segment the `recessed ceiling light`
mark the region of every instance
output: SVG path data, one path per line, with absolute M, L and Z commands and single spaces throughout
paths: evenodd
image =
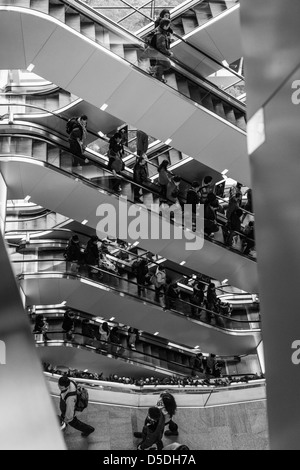
M 85 219 L 81 222 L 82 225 L 86 225 L 88 221 L 89 220 Z
M 107 109 L 108 105 L 109 104 L 104 103 L 100 108 L 100 110 L 105 111 Z

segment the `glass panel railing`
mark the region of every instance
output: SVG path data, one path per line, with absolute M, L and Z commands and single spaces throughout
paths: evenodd
M 153 74 L 151 60 L 156 59 L 155 76 L 161 81 L 167 80 L 167 85 L 178 92 L 182 97 L 207 109 L 226 121 L 245 131 L 246 127 L 246 118 L 245 107 L 231 96 L 221 91 L 211 83 L 206 82 L 204 78 L 195 78 L 190 70 L 185 71 L 181 64 L 174 63 L 175 57 L 170 64 L 169 58 L 157 51 L 151 50 L 150 55 L 145 53 L 145 43 L 113 23 L 92 11 L 81 7 L 75 2 L 71 7 L 62 0 L 57 0 L 56 6 L 61 5 L 64 9 L 64 15 L 57 15 L 52 13 L 56 20 L 62 22 L 91 40 L 95 42 L 129 63 L 144 73 Z M 39 10 L 38 1 L 30 7 Z M 162 77 L 166 69 L 166 78 Z M 52 9 L 48 12 L 51 16 Z
M 44 161 L 47 164 L 57 168 L 75 177 L 79 177 L 83 181 L 95 187 L 100 188 L 111 194 L 117 193 L 127 197 L 127 200 L 132 203 L 136 203 L 136 194 L 142 191 L 144 207 L 150 211 L 156 210 L 158 212 L 162 211 L 164 215 L 169 216 L 164 211 L 168 207 L 163 208 L 159 205 L 161 198 L 159 184 L 150 180 L 142 185 L 133 182 L 132 177 L 133 171 L 127 168 L 118 175 L 114 176 L 112 172 L 107 169 L 107 157 L 96 153 L 86 148 L 85 155 L 88 161 L 85 162 L 70 153 L 65 137 L 63 137 L 54 145 L 47 139 L 44 140 L 44 151 L 41 158 L 41 152 L 35 152 L 35 145 L 41 146 L 41 141 L 30 137 L 25 137 L 13 134 L 0 135 L 0 154 L 3 158 L 8 155 L 17 155 Z M 211 242 L 221 245 L 225 245 L 232 250 L 237 253 L 243 254 L 249 257 L 253 257 L 254 241 L 241 231 L 239 232 L 224 230 L 223 229 L 227 221 L 223 214 L 217 211 L 218 230 L 213 238 L 207 234 L 205 238 Z M 175 217 L 176 225 L 180 225 L 184 200 L 182 200 L 181 205 L 177 205 Z M 211 224 L 207 223 L 204 227 L 204 232 L 207 233 L 207 227 Z M 168 204 L 173 204 L 173 201 L 167 201 Z M 82 163 L 82 167 L 77 165 Z M 23 122 L 22 127 L 26 126 Z M 203 237 L 200 233 L 199 236 Z
M 208 362 L 209 353 L 202 352 L 201 368 L 196 358 L 199 351 L 186 346 L 170 343 L 167 339 L 152 335 L 142 330 L 137 330 L 127 325 L 121 324 L 108 320 L 94 317 L 84 312 L 72 309 L 74 315 L 72 331 L 67 332 L 62 329 L 66 311 L 70 311 L 68 306 L 33 306 L 28 309 L 37 344 L 47 346 L 67 346 L 72 345 L 76 347 L 81 346 L 90 351 L 118 359 L 128 361 L 137 365 L 155 366 L 157 371 L 164 372 L 169 375 L 175 374 L 179 377 L 185 376 L 193 380 L 205 379 L 207 386 L 212 378 L 223 378 L 223 384 L 229 385 L 236 377 L 236 382 L 246 382 L 250 378 L 257 378 L 261 370 L 257 360 L 253 356 L 225 356 L 215 355 L 215 367 L 210 368 Z M 106 322 L 110 331 L 114 328 L 117 332 L 118 339 L 115 343 L 112 336 L 106 341 L 102 341 L 99 326 Z M 47 321 L 47 327 L 46 331 L 41 330 L 36 320 L 43 317 L 43 326 Z M 134 350 L 129 344 L 132 328 L 135 332 Z M 234 366 L 235 373 L 228 375 L 229 371 Z M 238 373 L 239 367 L 243 371 L 243 375 Z M 187 380 L 186 385 L 193 382 Z
M 160 307 L 165 310 L 191 318 L 196 322 L 208 324 L 221 329 L 239 330 L 248 331 L 259 330 L 260 326 L 260 321 L 253 320 L 249 321 L 247 317 L 245 320 L 239 320 L 210 310 L 203 306 L 198 306 L 182 299 L 170 297 L 166 292 L 161 298 L 159 292 L 151 286 L 140 285 L 136 282 L 120 275 L 118 269 L 113 268 L 110 263 L 103 262 L 102 267 L 83 265 L 78 265 L 78 272 L 74 273 L 73 264 L 60 258 L 55 259 L 51 258 L 47 259 L 40 259 L 13 261 L 13 265 L 17 276 L 30 275 L 30 274 L 65 273 L 82 279 L 87 278 L 91 280 L 95 283 L 95 287 L 99 284 L 109 287 L 113 291 L 120 292 L 129 296 Z M 115 272 L 110 271 L 115 269 Z
M 120 377 L 116 374 L 112 374 L 107 377 L 101 377 L 96 373 L 81 371 L 77 369 L 68 368 L 68 369 L 48 363 L 43 364 L 46 378 L 58 380 L 60 376 L 66 373 L 69 377 L 82 384 L 89 385 L 94 389 L 106 390 L 114 392 L 141 394 L 155 394 L 159 395 L 168 385 L 168 390 L 176 395 L 190 394 L 205 395 L 202 406 L 207 406 L 207 394 L 214 390 L 218 392 L 225 392 L 222 398 L 226 400 L 223 404 L 252 400 L 257 399 L 265 399 L 265 380 L 263 374 L 259 375 L 255 374 L 233 375 L 230 377 L 200 380 L 196 378 L 188 377 L 183 379 L 179 377 L 152 377 L 145 379 L 145 377 L 140 378 L 134 377 Z M 245 394 L 244 399 L 235 396 L 235 390 L 249 390 L 250 394 L 253 390 L 253 388 L 257 388 L 259 394 L 256 396 Z M 231 391 L 234 397 L 229 396 Z M 209 397 L 213 396 L 210 393 Z

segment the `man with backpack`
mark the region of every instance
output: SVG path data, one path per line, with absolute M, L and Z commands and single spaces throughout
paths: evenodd
M 69 140 L 70 150 L 73 155 L 73 166 L 81 166 L 82 161 L 84 158 L 84 151 L 86 147 L 86 141 L 87 133 L 86 128 L 88 119 L 86 115 L 83 115 L 79 117 L 74 117 L 69 119 L 66 125 L 66 131 L 69 136 Z M 85 159 L 86 163 L 88 162 L 88 159 Z
M 61 376 L 58 382 L 58 386 L 61 392 L 60 397 L 60 401 L 61 419 L 65 424 L 70 426 L 80 431 L 82 436 L 83 437 L 87 437 L 96 430 L 93 427 L 80 421 L 75 415 L 76 411 L 81 411 L 87 406 L 88 398 L 87 391 L 77 386 L 77 384 L 69 379 L 67 376 Z M 81 393 L 84 391 L 86 393 Z

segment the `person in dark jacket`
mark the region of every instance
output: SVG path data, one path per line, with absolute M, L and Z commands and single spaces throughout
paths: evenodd
M 167 191 L 166 195 L 167 199 L 167 203 L 170 205 L 175 204 L 178 202 L 178 197 L 180 192 L 179 188 L 181 180 L 180 176 L 176 175 L 170 179 L 167 185 Z
M 228 220 L 228 227 L 230 231 L 228 238 L 225 243 L 229 246 L 232 246 L 233 242 L 233 238 L 238 235 L 237 234 L 236 232 L 241 232 L 241 221 L 240 219 L 243 214 L 243 213 L 242 209 L 238 208 L 231 213 L 231 214 Z
M 62 325 L 62 329 L 64 330 L 65 334 L 66 340 L 70 341 L 74 340 L 75 322 L 75 313 L 71 310 L 67 310 L 65 314 L 64 315 L 64 319 Z
M 192 183 L 192 186 L 187 192 L 186 204 L 191 205 L 192 215 L 192 228 L 194 232 L 196 228 L 197 207 L 200 202 L 200 196 L 199 194 L 200 184 L 197 180 Z
M 116 326 L 112 328 L 110 332 L 111 350 L 111 354 L 114 355 L 120 355 L 124 352 L 124 348 L 122 346 L 122 342 L 120 334 L 118 327 L 117 328 Z
M 99 274 L 99 276 L 102 276 L 101 275 L 100 271 L 99 273 L 92 267 L 99 267 L 99 253 L 98 244 L 99 238 L 95 235 L 93 235 L 88 242 L 84 253 L 85 262 L 88 266 L 89 272 L 90 275 L 95 274 Z
M 137 449 L 140 450 L 147 450 L 157 448 L 157 450 L 161 450 L 163 447 L 162 439 L 164 428 L 165 418 L 162 412 L 159 408 L 155 407 L 150 407 L 146 418 L 142 432 L 135 432 L 134 436 L 138 438 L 142 437 L 142 441 L 138 444 Z
M 191 358 L 190 362 L 192 369 L 192 376 L 194 376 L 198 374 L 199 373 L 203 373 L 204 369 L 204 366 L 203 357 L 202 353 L 199 353 L 197 354 Z
M 157 28 L 155 36 L 156 36 L 156 50 L 160 53 L 157 55 L 156 64 L 154 68 L 153 67 L 154 73 L 154 77 L 163 82 L 166 83 L 166 81 L 163 77 L 164 72 L 170 69 L 171 64 L 169 58 L 173 56 L 173 53 L 169 51 L 170 45 L 169 37 L 168 35 L 168 31 L 170 27 L 171 22 L 167 19 L 162 19 L 159 24 Z
M 170 179 L 168 175 L 167 168 L 169 164 L 168 160 L 163 160 L 159 166 L 158 169 L 159 178 L 158 176 L 158 182 L 160 186 L 160 199 L 161 203 L 166 201 L 167 189 L 168 184 Z
M 204 298 L 204 287 L 203 283 L 199 282 L 194 286 L 193 290 L 193 294 L 190 301 L 191 303 L 191 315 L 199 318 L 202 310 L 201 306 L 203 306 Z
M 244 232 L 247 238 L 244 239 L 244 246 L 245 244 L 244 252 L 242 252 L 246 255 L 249 255 L 251 250 L 253 250 L 255 246 L 255 238 L 254 227 L 254 223 L 253 221 L 249 221 L 248 225 L 245 227 Z
M 138 184 L 142 185 L 147 182 L 148 178 L 148 170 L 146 161 L 144 157 L 140 156 L 141 157 L 137 157 L 136 163 L 135 163 L 133 171 L 133 181 Z M 134 201 L 137 202 L 142 202 L 140 199 L 140 192 L 141 188 L 138 186 L 134 185 Z
M 112 187 L 113 191 L 121 191 L 120 180 L 118 176 L 124 168 L 124 163 L 122 159 L 124 155 L 124 147 L 122 143 L 122 133 L 116 132 L 109 142 L 109 146 L 108 157 L 109 155 L 108 169 L 113 172 L 114 177 L 112 183 Z
M 82 256 L 80 242 L 78 235 L 73 235 L 69 240 L 66 248 L 64 254 L 66 261 L 71 262 L 76 262 L 80 264 L 82 261 Z
M 137 154 L 138 156 L 142 156 L 147 153 L 149 143 L 149 139 L 147 134 L 144 132 L 140 130 L 137 130 Z
M 216 304 L 218 299 L 217 298 L 215 285 L 214 283 L 210 283 L 207 290 L 207 304 L 206 319 L 208 323 L 211 323 L 211 319 L 213 315 L 213 313 L 212 313 L 215 309 Z
M 176 303 L 176 299 L 178 298 L 179 290 L 176 282 L 174 283 L 173 284 L 171 280 L 168 280 L 167 283 L 165 291 L 165 309 L 168 310 L 175 307 Z
M 72 125 L 72 129 L 69 135 L 69 140 L 70 150 L 73 155 L 73 166 L 81 166 L 84 159 L 84 155 L 83 155 L 86 145 L 85 143 L 87 134 L 86 128 L 88 119 L 86 115 L 82 115 L 82 116 L 75 120 Z
M 96 337 L 96 333 L 94 327 L 92 323 L 90 323 L 89 319 L 85 318 L 82 321 L 81 332 L 83 336 L 83 339 L 86 345 L 92 345 Z
M 146 276 L 148 273 L 148 260 L 144 258 L 140 257 L 133 263 L 132 267 L 133 267 L 134 272 L 135 272 L 138 285 L 138 295 L 141 295 L 142 290 L 145 290 Z
M 207 196 L 206 201 L 204 205 L 204 233 L 208 236 L 212 236 L 214 233 L 219 231 L 219 228 L 216 222 L 216 213 L 215 215 L 216 207 L 215 208 L 214 205 L 216 198 L 216 197 L 213 193 L 209 193 Z

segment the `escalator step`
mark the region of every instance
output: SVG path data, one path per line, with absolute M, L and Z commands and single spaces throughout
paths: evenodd
M 60 167 L 60 151 L 58 148 L 52 147 L 48 147 L 47 156 L 47 162 L 57 167 Z
M 64 23 L 65 21 L 65 9 L 64 5 L 58 4 L 53 4 L 53 1 L 52 1 L 49 6 L 49 14 L 53 17 Z
M 10 153 L 10 148 L 11 138 L 9 137 L 2 137 L 1 135 L 0 146 L 0 152 L 4 154 L 6 153 Z
M 70 13 L 70 11 L 68 10 L 66 11 L 65 20 L 65 24 L 71 28 L 79 32 L 80 32 L 80 15 L 76 12 Z
M 208 4 L 206 3 L 203 4 L 198 6 L 198 5 L 193 8 L 195 12 L 197 18 L 198 24 L 198 26 L 200 26 L 207 22 L 208 20 L 212 18 L 212 14 Z
M 239 116 L 238 118 L 236 114 L 236 122 L 239 128 L 240 128 L 246 131 L 247 125 L 246 126 L 246 121 L 244 116 Z
M 182 17 L 178 18 L 173 21 L 172 22 L 172 28 L 175 34 L 180 35 L 178 36 L 182 36 L 184 35 L 184 31 L 181 19 L 181 18 Z
M 190 98 L 191 94 L 190 93 L 189 83 L 187 81 L 184 77 L 180 78 L 177 78 L 177 88 L 179 92 L 186 96 Z
M 182 158 L 182 154 L 180 152 L 175 149 L 170 149 L 169 152 L 169 156 L 171 164 L 172 165 L 178 163 Z
M 81 21 L 81 33 L 85 36 L 94 41 L 96 36 L 95 33 L 95 24 L 92 22 L 85 22 Z
M 29 156 L 31 157 L 32 155 L 32 139 L 29 139 L 25 137 L 19 137 L 17 143 L 16 148 L 16 152 L 19 154 Z
M 224 112 L 225 110 L 226 119 L 230 122 L 235 125 L 236 124 L 236 120 L 235 115 L 233 109 L 228 106 L 224 105 Z
M 223 103 L 220 101 L 218 101 L 214 100 L 213 103 L 214 103 L 214 107 L 216 114 L 221 117 L 225 119 L 226 119 L 226 115 L 224 110 Z
M 109 32 L 102 26 L 96 23 L 95 28 L 96 42 L 100 44 L 109 49 L 110 47 L 110 43 Z
M 47 161 L 47 145 L 45 142 L 39 141 L 33 141 L 32 152 L 33 157 L 41 161 Z
M 176 90 L 178 90 L 178 83 L 176 77 L 177 76 L 173 73 L 170 73 L 166 72 L 165 74 L 165 78 L 166 76 L 168 86 L 169 86 L 175 89 Z
M 189 87 L 190 95 L 191 99 L 195 102 L 197 103 L 201 103 L 201 95 L 198 87 L 191 84 Z
M 213 16 L 214 17 L 218 16 L 220 14 L 227 9 L 227 8 L 224 2 L 219 0 L 215 1 L 210 0 L 209 6 Z
M 30 8 L 44 13 L 49 14 L 49 4 L 48 0 L 31 0 L 30 3 Z
M 184 35 L 185 35 L 194 30 L 198 25 L 198 23 L 196 17 L 183 17 L 182 20 L 182 24 L 184 31 Z
M 137 50 L 135 47 L 127 46 L 129 45 L 124 45 L 123 48 L 123 54 L 122 56 L 129 62 L 136 65 L 138 64 L 138 59 Z M 121 55 L 117 52 L 115 52 L 119 55 Z
M 211 111 L 215 112 L 214 106 L 213 104 L 212 97 L 208 94 L 210 93 L 207 93 L 202 97 L 201 102 L 201 103 L 203 106 Z
M 30 0 L 15 0 L 17 1 L 13 2 L 13 6 L 18 6 L 28 8 L 30 7 Z M 0 0 L 0 5 L 6 5 L 8 4 L 7 0 Z

